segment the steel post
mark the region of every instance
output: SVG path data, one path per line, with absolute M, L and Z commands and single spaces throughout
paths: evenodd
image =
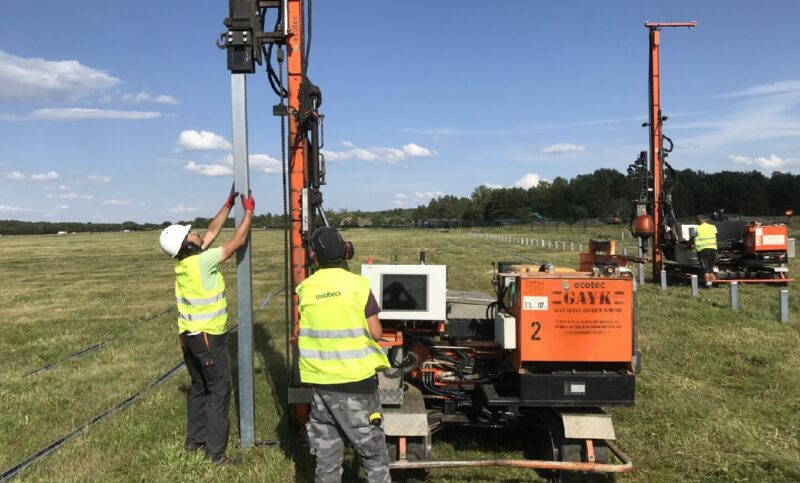
M 691 293 L 692 297 L 697 297 L 698 293 L 698 279 L 697 275 L 693 274 L 691 276 Z
M 731 309 L 738 312 L 738 282 L 735 281 L 730 283 L 730 301 Z
M 789 291 L 785 289 L 780 291 L 780 322 L 785 323 L 789 321 Z
M 241 447 L 250 447 L 254 442 L 254 403 L 253 380 L 253 348 L 251 254 L 250 237 L 248 233 L 247 243 L 237 251 L 237 312 L 238 334 L 238 370 L 240 443 Z M 232 128 L 234 175 L 235 189 L 245 195 L 250 191 L 249 180 L 248 135 L 247 123 L 246 80 L 245 74 L 231 74 L 232 109 Z M 235 221 L 237 227 L 242 223 L 245 213 L 242 203 L 237 203 L 236 208 Z
M 660 273 L 661 288 L 663 292 L 664 291 L 667 290 L 667 274 L 665 270 L 661 270 Z

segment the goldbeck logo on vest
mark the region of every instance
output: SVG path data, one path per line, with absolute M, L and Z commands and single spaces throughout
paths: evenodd
M 332 291 L 326 291 L 315 296 L 316 300 L 319 300 L 328 298 L 337 297 L 341 296 L 341 292 L 339 291 L 330 292 Z

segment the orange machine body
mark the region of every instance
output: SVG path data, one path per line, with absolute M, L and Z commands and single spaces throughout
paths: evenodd
M 778 251 L 787 251 L 787 227 L 784 225 L 777 225 L 763 226 L 752 224 L 745 227 L 744 240 L 745 251 L 748 253 L 754 253 Z
M 516 286 L 517 294 L 510 312 L 517 321 L 517 347 L 512 360 L 518 369 L 528 362 L 631 362 L 633 351 L 634 317 L 633 306 L 633 278 L 597 277 L 584 273 L 561 274 L 555 273 L 518 274 Z

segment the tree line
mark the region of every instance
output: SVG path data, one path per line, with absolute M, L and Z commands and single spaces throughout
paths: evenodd
M 412 208 L 398 208 L 380 211 L 333 210 L 327 214 L 331 225 L 339 227 L 380 226 L 442 226 L 441 222 L 463 225 L 489 225 L 554 220 L 574 221 L 590 219 L 612 222 L 626 222 L 632 211 L 632 199 L 636 196 L 634 180 L 614 169 L 599 169 L 590 174 L 579 175 L 569 180 L 559 177 L 530 188 L 493 188 L 483 185 L 475 188 L 469 197 L 446 195 L 432 199 L 429 203 Z M 757 171 L 741 172 L 725 171 L 714 173 L 685 169 L 675 173 L 672 192 L 674 212 L 678 218 L 689 218 L 697 214 L 723 210 L 732 215 L 755 216 L 779 216 L 789 209 L 800 211 L 800 175 L 775 171 L 768 177 Z M 169 221 L 157 224 L 126 221 L 122 223 L 28 222 L 13 220 L 0 220 L 0 234 L 7 235 L 85 232 L 158 230 L 173 223 Z M 267 213 L 254 216 L 253 225 L 255 229 L 282 228 L 285 221 L 284 215 Z M 189 223 L 198 228 L 205 228 L 212 219 L 199 217 L 192 220 L 180 220 L 175 222 Z M 232 227 L 234 220 L 229 218 L 225 226 Z

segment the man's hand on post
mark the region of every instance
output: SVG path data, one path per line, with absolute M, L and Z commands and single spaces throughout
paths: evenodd
M 232 190 L 230 193 L 226 202 L 223 206 L 231 210 L 233 206 L 234 206 L 236 197 L 239 193 Z
M 245 211 L 250 211 L 254 213 L 255 207 L 255 200 L 252 195 L 250 195 L 246 198 L 245 199 L 245 195 L 241 195 L 241 200 Z

